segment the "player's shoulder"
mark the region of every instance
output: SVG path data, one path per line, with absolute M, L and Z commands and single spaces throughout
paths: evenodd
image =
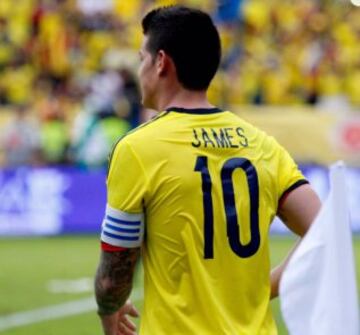
M 255 125 L 251 123 L 245 119 L 240 115 L 236 113 L 229 111 L 228 110 L 227 116 L 232 119 L 232 122 L 238 125 L 254 135 L 264 137 L 269 137 L 267 133 L 266 132 Z
M 164 126 L 162 121 L 165 119 L 169 112 L 165 111 L 158 114 L 150 120 L 129 131 L 125 135 L 118 139 L 118 140 L 113 146 L 113 148 L 110 154 L 110 160 L 114 153 L 120 151 L 124 150 L 128 147 L 133 147 L 143 143 L 143 144 L 147 143 L 153 139 L 155 133 L 160 131 L 160 129 Z
M 151 140 L 154 133 L 158 132 L 165 126 L 164 123 L 167 123 L 169 112 L 165 111 L 161 112 L 151 119 L 128 132 L 123 138 L 127 143 L 138 143 L 139 140 Z
M 244 130 L 247 136 L 252 139 L 252 141 L 258 145 L 261 144 L 260 146 L 263 150 L 268 151 L 278 150 L 282 148 L 282 147 L 278 142 L 273 136 L 268 134 L 267 132 L 256 125 L 250 122 L 243 118 L 239 115 L 235 113 L 229 113 L 235 122 L 237 122 Z

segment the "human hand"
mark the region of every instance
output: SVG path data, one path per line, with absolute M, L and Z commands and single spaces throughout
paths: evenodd
M 114 314 L 101 316 L 102 323 L 105 335 L 136 335 L 136 325 L 130 320 L 129 316 L 138 317 L 139 313 L 135 307 L 130 300 L 126 300 L 128 301 L 116 312 Z

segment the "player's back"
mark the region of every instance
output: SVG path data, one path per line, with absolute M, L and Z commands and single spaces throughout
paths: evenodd
M 146 231 L 143 255 L 145 278 L 145 301 L 140 334 L 232 334 L 277 334 L 276 328 L 269 308 L 270 286 L 269 278 L 270 272 L 268 241 L 269 226 L 277 211 L 279 200 L 287 189 L 302 182 L 303 177 L 285 151 L 270 137 L 231 113 L 213 109 L 200 109 L 188 110 L 173 107 L 170 111 L 162 113 L 155 120 L 126 136 L 123 140 L 136 158 L 144 180 L 136 193 L 141 200 L 146 219 Z M 127 207 L 122 210 L 132 211 L 130 199 Z

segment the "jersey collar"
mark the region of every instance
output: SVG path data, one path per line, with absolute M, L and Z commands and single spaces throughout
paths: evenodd
M 190 109 L 186 108 L 174 107 L 170 107 L 165 110 L 168 112 L 176 112 L 180 113 L 197 114 L 211 114 L 223 112 L 224 111 L 218 108 L 196 108 Z

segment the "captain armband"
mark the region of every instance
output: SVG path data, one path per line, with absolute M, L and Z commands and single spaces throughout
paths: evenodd
M 113 246 L 121 247 L 126 248 L 135 248 L 140 247 L 143 241 L 144 231 L 144 216 L 142 212 L 137 214 L 124 212 L 113 208 L 108 205 L 107 204 L 105 216 L 102 224 L 101 241 Z

